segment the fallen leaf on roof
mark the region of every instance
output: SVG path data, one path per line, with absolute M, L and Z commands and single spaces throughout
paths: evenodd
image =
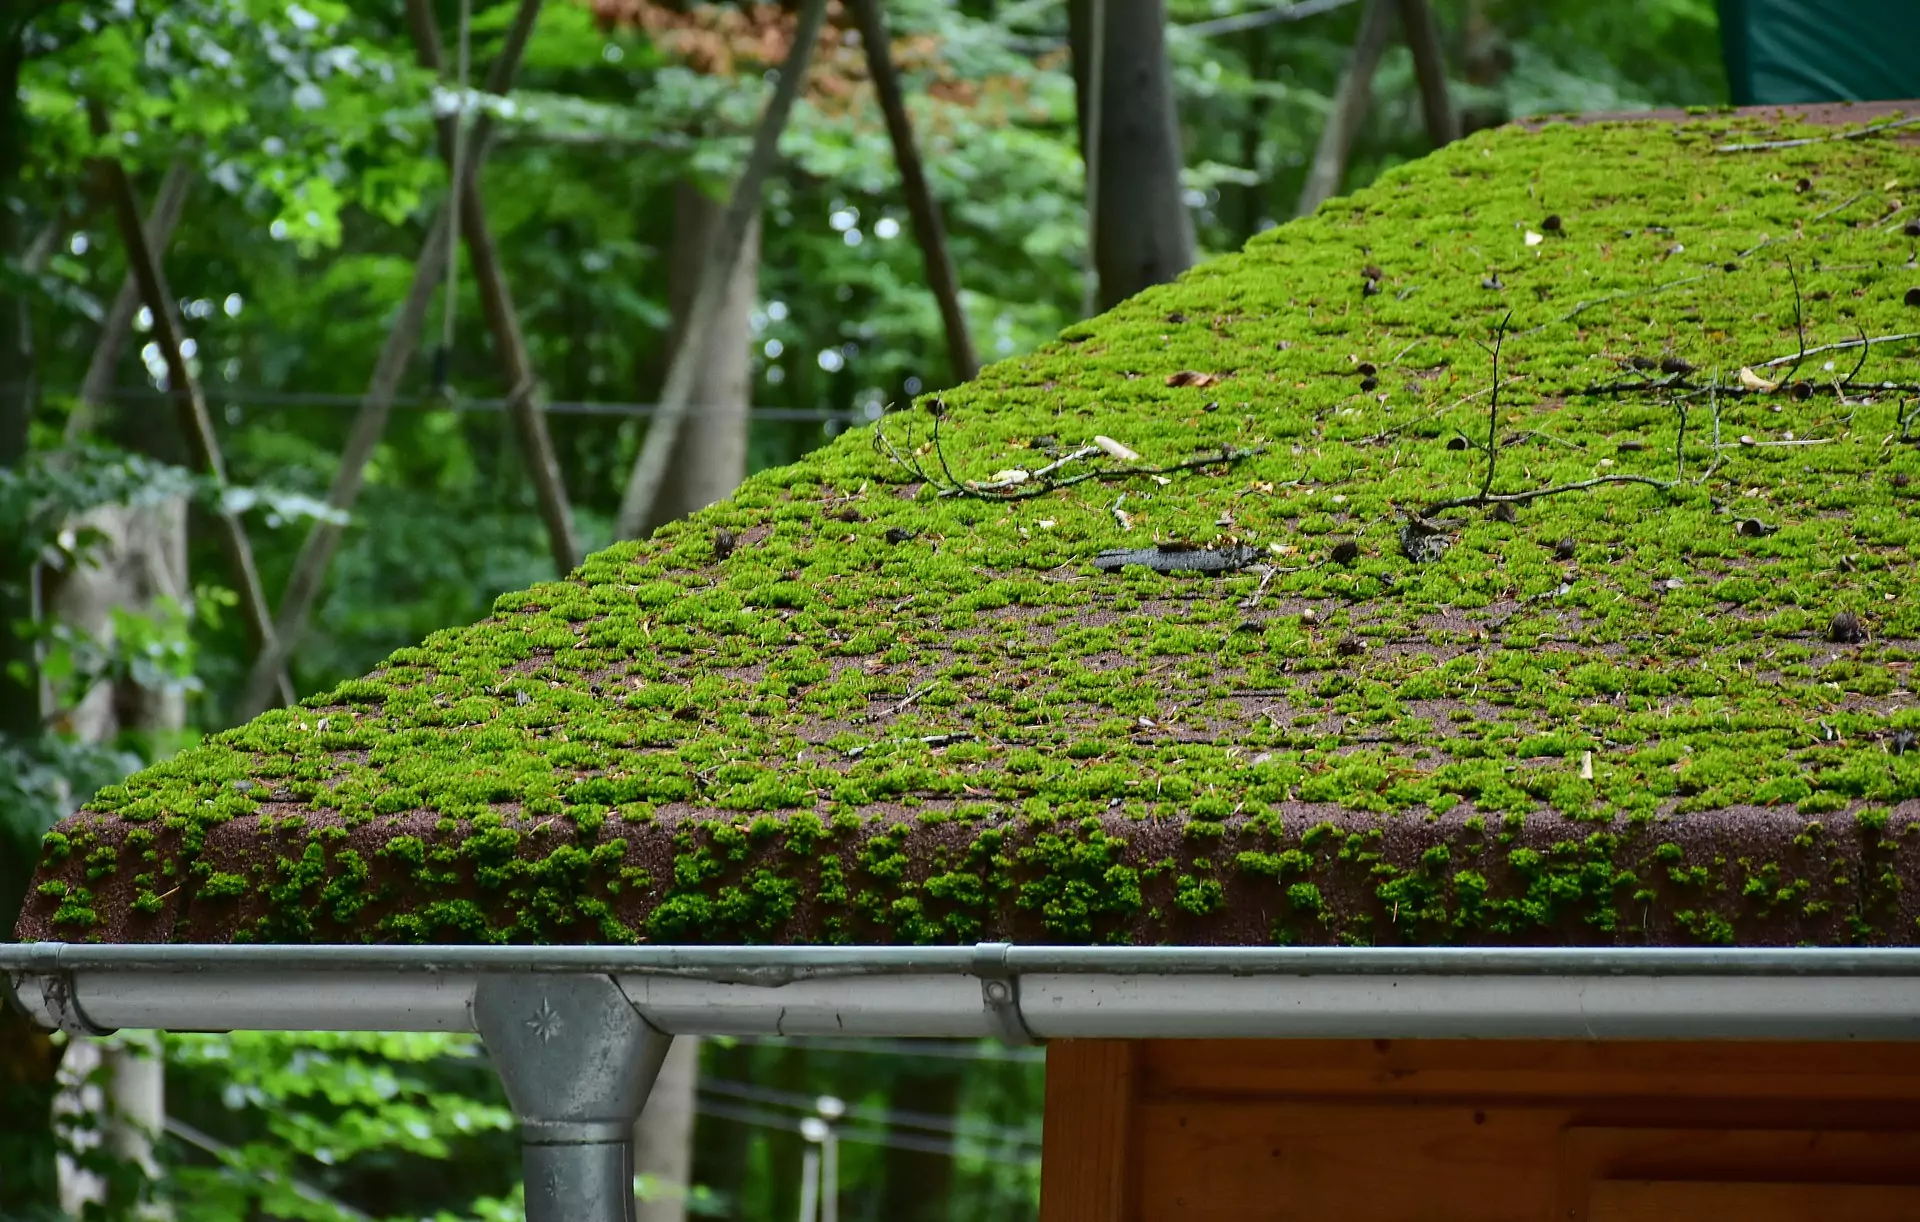
M 1222 380 L 1222 375 L 1192 370 L 1182 370 L 1166 376 L 1166 385 L 1170 387 L 1205 387 L 1210 386 Z

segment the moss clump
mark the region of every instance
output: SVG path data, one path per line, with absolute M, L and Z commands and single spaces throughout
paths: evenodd
M 1315 942 L 1902 943 L 1920 939 L 1911 889 L 1920 813 L 1920 718 L 1910 688 L 1920 615 L 1909 589 L 1917 551 L 1914 345 L 1849 342 L 1916 331 L 1914 243 L 1883 222 L 1916 154 L 1897 134 L 1738 155 L 1713 146 L 1772 130 L 1748 116 L 1503 132 L 1470 138 L 1063 335 L 1060 341 L 746 484 L 735 497 L 646 541 L 607 549 L 566 579 L 500 598 L 489 618 L 397 652 L 375 673 L 238 729 L 109 790 L 48 836 L 24 936 L 273 941 L 360 940 Z M 988 501 L 941 486 L 1056 463 L 1102 435 L 1134 449 L 1157 479 L 1093 450 L 1058 470 L 1100 477 Z M 1095 567 L 1097 553 L 1161 541 L 1254 560 L 1220 576 Z M 1440 510 L 1434 505 L 1570 484 L 1581 491 Z M 1484 342 L 1504 320 L 1498 404 Z

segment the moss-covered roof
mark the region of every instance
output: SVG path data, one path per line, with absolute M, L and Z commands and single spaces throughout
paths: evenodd
M 1057 343 L 747 483 L 728 503 L 589 560 L 571 579 L 500 598 L 490 618 L 400 651 L 370 676 L 236 730 L 107 790 L 52 833 L 20 935 L 75 940 L 1040 941 L 1160 943 L 1910 943 L 1920 940 L 1920 716 L 1912 694 L 1920 457 L 1902 429 L 1920 372 L 1914 341 L 1856 342 L 1920 330 L 1920 274 L 1901 202 L 1920 188 L 1920 157 L 1901 131 L 1734 153 L 1716 145 L 1835 132 L 1724 114 L 1684 122 L 1511 128 L 1470 138 L 1067 333 Z M 1491 340 L 1510 314 L 1500 345 L 1491 494 L 1511 500 L 1437 508 L 1487 489 Z M 1516 494 L 1607 477 L 1637 477 L 1530 500 Z

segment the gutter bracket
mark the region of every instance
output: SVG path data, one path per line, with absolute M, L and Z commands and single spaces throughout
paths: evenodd
M 971 973 L 980 979 L 984 1006 L 995 1035 L 1002 1043 L 1013 1046 L 1033 1046 L 1041 1043 L 1027 1026 L 1020 1006 L 1019 980 L 1008 961 L 1012 945 L 1008 943 L 982 943 L 976 945 Z
M 15 1004 L 43 1027 L 57 1029 L 75 1037 L 112 1035 L 115 1029 L 102 1027 L 89 1020 L 79 1006 L 75 991 L 75 972 L 60 965 L 61 944 L 37 944 L 29 950 L 30 960 L 25 970 L 11 974 L 8 992 Z M 29 998 L 38 992 L 38 1008 Z
M 481 1035 L 521 1127 L 527 1222 L 635 1222 L 633 1129 L 673 1038 L 647 1023 L 609 975 L 487 974 L 478 980 L 470 1006 L 474 1027 Z

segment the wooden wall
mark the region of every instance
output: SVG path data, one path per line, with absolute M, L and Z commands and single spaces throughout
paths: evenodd
M 1620 1043 L 1489 1041 L 1195 1041 L 1060 1041 L 1048 1046 L 1041 1222 L 1707 1222 L 1912 1222 L 1920 1219 L 1920 1044 Z

